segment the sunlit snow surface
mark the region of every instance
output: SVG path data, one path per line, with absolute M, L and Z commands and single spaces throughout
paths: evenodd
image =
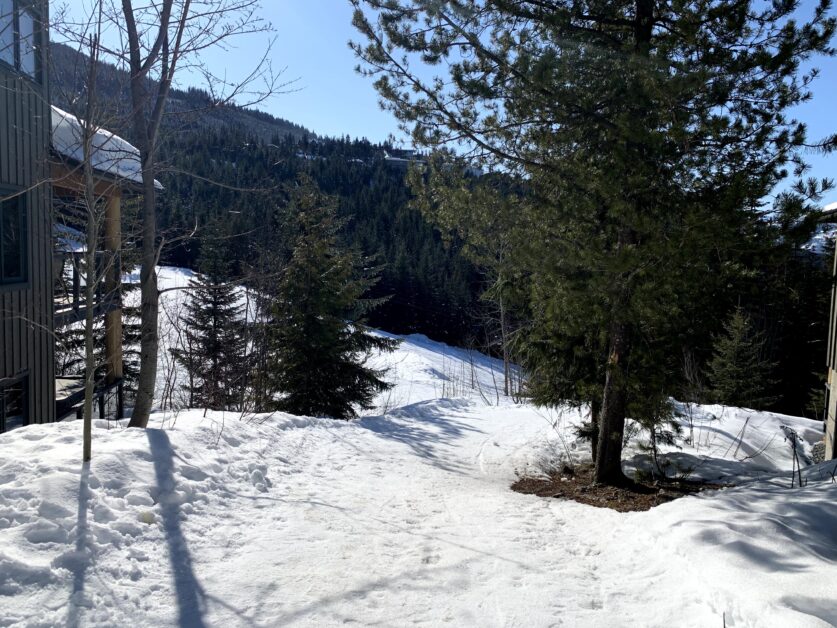
M 837 622 L 837 486 L 829 479 L 834 463 L 805 467 L 806 487 L 790 489 L 791 449 L 782 426 L 796 430 L 803 459 L 821 434 L 819 423 L 779 415 L 713 406 L 693 408 L 694 446 L 689 445 L 688 407 L 680 406 L 685 430 L 670 459 L 704 477 L 739 481 L 739 487 L 679 500 L 643 513 L 623 514 L 570 502 L 519 495 L 507 489 L 518 473 L 535 473 L 561 456 L 585 457 L 587 448 L 572 435 L 579 413 L 539 410 L 496 395 L 502 371 L 496 360 L 409 335 L 394 354 L 375 358 L 378 365 L 390 365 L 394 390 L 382 396 L 378 410 L 352 423 L 277 415 L 242 416 L 193 410 L 158 414 L 147 432 L 95 424 L 93 462 L 82 466 L 80 422 L 25 427 L 0 436 L 0 625 L 193 626 L 327 626 L 347 624 L 390 626 L 723 626 L 829 626 Z M 634 445 L 626 454 L 626 469 L 643 464 Z M 163 271 L 160 283 L 178 280 L 176 270 Z

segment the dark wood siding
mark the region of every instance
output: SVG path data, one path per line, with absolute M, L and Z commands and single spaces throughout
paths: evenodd
M 16 73 L 6 66 L 0 64 L 0 194 L 4 195 L 11 191 L 22 192 L 28 215 L 27 280 L 24 284 L 0 287 L 0 379 L 26 376 L 28 383 L 28 421 L 40 423 L 54 421 L 54 367 L 51 191 L 48 181 L 48 154 L 51 132 L 51 119 L 48 85 L 49 67 L 47 37 L 44 32 L 41 41 L 41 82 L 34 82 Z M 48 23 L 48 6 L 46 1 L 36 2 L 43 24 Z

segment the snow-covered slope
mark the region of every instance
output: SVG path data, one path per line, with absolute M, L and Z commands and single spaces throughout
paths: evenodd
M 829 243 L 834 242 L 836 228 L 833 221 L 819 225 L 811 239 L 804 248 L 815 253 L 822 254 L 826 252 Z M 823 207 L 823 211 L 837 211 L 837 202 L 827 204 Z
M 395 388 L 379 400 L 379 410 L 350 423 L 277 415 L 245 416 L 196 410 L 156 414 L 148 431 L 96 424 L 92 464 L 81 465 L 81 427 L 78 422 L 25 427 L 0 436 L 0 626 L 331 626 L 335 625 L 430 626 L 829 626 L 837 623 L 837 486 L 829 478 L 834 462 L 805 468 L 806 487 L 790 489 L 791 449 L 782 426 L 797 431 L 803 455 L 819 436 L 817 423 L 766 413 L 717 407 L 692 408 L 680 407 L 686 430 L 670 458 L 706 477 L 747 478 L 735 488 L 684 498 L 641 513 L 625 513 L 513 493 L 508 488 L 520 472 L 535 473 L 563 456 L 581 458 L 587 450 L 572 434 L 580 413 L 541 410 L 497 396 L 494 383 L 501 375 L 497 361 L 409 335 L 394 354 L 375 357 L 380 365 L 389 365 Z

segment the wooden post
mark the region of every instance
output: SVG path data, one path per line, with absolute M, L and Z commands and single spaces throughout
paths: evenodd
M 115 187 L 107 201 L 105 220 L 105 248 L 110 258 L 105 280 L 105 292 L 108 303 L 116 305 L 112 310 L 110 306 L 105 316 L 106 353 L 107 371 L 107 384 L 113 384 L 123 378 L 122 327 L 120 250 L 121 246 L 121 191 Z

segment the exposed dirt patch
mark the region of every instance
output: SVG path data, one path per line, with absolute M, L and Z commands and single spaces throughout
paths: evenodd
M 564 498 L 593 506 L 609 508 L 622 512 L 649 510 L 655 506 L 672 501 L 680 497 L 714 489 L 724 488 L 726 485 L 687 481 L 651 482 L 647 483 L 630 481 L 625 487 L 614 487 L 592 484 L 593 465 L 588 463 L 571 468 L 567 467 L 547 478 L 522 477 L 510 487 L 515 491 L 526 494 L 532 494 L 542 497 Z

